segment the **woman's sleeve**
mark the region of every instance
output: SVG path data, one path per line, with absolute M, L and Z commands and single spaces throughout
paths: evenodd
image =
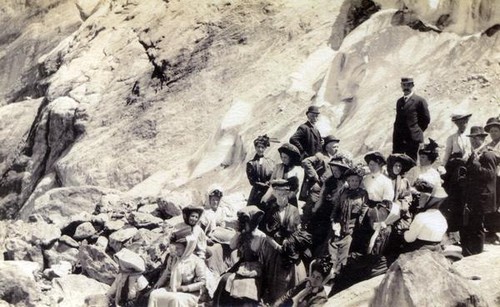
M 188 292 L 193 292 L 200 291 L 203 286 L 205 285 L 206 281 L 206 272 L 208 269 L 205 264 L 201 259 L 196 259 L 195 266 L 194 271 L 195 269 L 195 278 L 193 283 L 187 285 L 183 285 L 188 288 Z
M 404 237 L 405 241 L 409 243 L 414 242 L 417 238 L 419 233 L 420 233 L 422 226 L 421 215 L 417 214 L 412 222 L 408 231 L 404 232 Z
M 248 162 L 247 161 L 246 167 L 246 171 L 247 177 L 249 181 L 250 185 L 254 186 L 257 181 L 257 177 L 258 178 L 253 166 L 252 163 Z

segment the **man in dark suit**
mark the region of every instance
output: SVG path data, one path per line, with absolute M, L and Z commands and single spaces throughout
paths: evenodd
M 488 150 L 481 151 L 481 146 L 484 142 L 486 136 L 483 127 L 472 127 L 470 135 L 471 144 L 473 148 L 473 152 L 467 162 L 466 195 L 466 206 L 463 211 L 462 228 L 461 226 L 460 235 L 462 246 L 462 252 L 464 256 L 474 255 L 482 252 L 485 240 L 484 223 L 485 214 L 489 214 L 496 211 L 496 181 L 496 167 L 500 159 L 494 151 Z
M 394 123 L 393 138 L 393 153 L 405 153 L 416 161 L 419 146 L 424 140 L 424 133 L 430 122 L 430 116 L 426 100 L 413 92 L 414 84 L 412 78 L 401 78 L 401 86 L 404 96 L 398 99 L 397 103 L 396 118 Z
M 318 119 L 320 113 L 318 106 L 310 106 L 306 113 L 308 120 L 306 123 L 300 125 L 294 135 L 290 138 L 289 142 L 298 148 L 301 154 L 302 159 L 307 157 L 312 156 L 321 151 L 322 147 L 320 134 L 315 125 Z

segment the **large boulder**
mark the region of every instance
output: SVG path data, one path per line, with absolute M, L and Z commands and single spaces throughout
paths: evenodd
M 421 250 L 401 255 L 395 263 L 393 263 L 375 293 L 375 296 L 369 306 L 473 306 L 488 306 L 486 299 L 480 290 L 471 280 L 467 279 L 453 271 L 450 262 L 442 254 L 425 250 Z
M 0 264 L 0 300 L 3 300 L 12 305 L 17 306 L 38 306 L 38 302 L 40 301 L 40 294 L 37 290 L 38 288 L 35 279 L 34 274 L 41 269 L 40 265 L 37 263 L 26 261 L 2 261 Z
M 82 275 L 71 274 L 63 277 L 53 279 L 53 288 L 50 290 L 49 295 L 58 301 L 58 306 L 62 307 L 65 306 L 69 307 L 78 306 L 84 306 L 85 300 L 88 296 L 105 294 L 109 289 L 108 285 Z
M 201 203 L 201 198 L 200 193 L 192 190 L 185 190 L 181 191 L 163 191 L 159 197 L 158 196 L 157 203 L 160 211 L 165 217 L 172 216 L 176 216 L 181 215 L 183 208 L 189 205 Z
M 83 272 L 91 278 L 106 284 L 111 285 L 114 280 L 116 275 L 118 272 L 118 267 L 117 263 L 100 248 L 95 246 L 86 244 L 82 244 L 80 247 L 78 257 Z
M 124 244 L 136 235 L 138 231 L 138 229 L 134 227 L 128 227 L 119 230 L 113 233 L 109 236 L 109 244 L 114 251 L 117 252 L 122 248 Z
M 68 245 L 66 241 L 61 241 L 57 242 L 49 249 L 45 249 L 43 252 L 44 257 L 49 268 L 64 261 L 65 262 L 71 263 L 74 268 L 78 262 L 78 256 L 79 252 L 78 248 L 73 245 Z
M 490 245 L 485 245 L 485 250 L 481 254 L 463 258 L 461 261 L 454 262 L 452 266 L 453 270 L 470 280 L 481 289 L 482 295 L 490 306 L 500 306 L 500 246 Z
M 81 186 L 77 187 L 67 187 L 51 189 L 47 192 L 35 200 L 32 208 L 23 208 L 20 212 L 20 218 L 27 221 L 31 215 L 40 215 L 48 222 L 52 223 L 61 228 L 67 225 L 73 217 L 84 212 L 90 214 L 95 213 L 96 205 L 100 203 L 103 196 L 109 194 L 119 194 L 120 192 L 115 190 L 92 186 Z
M 328 299 L 328 301 L 325 305 L 325 307 L 334 307 L 338 306 L 347 307 L 367 307 L 370 305 L 370 301 L 373 299 L 376 289 L 384 277 L 384 275 L 379 275 L 379 276 L 363 281 L 352 286 L 347 289 L 340 292 Z
M 4 256 L 6 260 L 21 260 L 33 262 L 37 263 L 41 268 L 45 267 L 44 266 L 44 261 L 41 247 L 30 243 L 20 238 L 8 238 L 5 243 L 5 251 Z
M 142 228 L 153 229 L 158 227 L 162 225 L 163 224 L 163 220 L 161 218 L 153 216 L 152 214 L 141 212 L 132 212 L 128 217 L 129 222 L 133 225 L 138 228 Z

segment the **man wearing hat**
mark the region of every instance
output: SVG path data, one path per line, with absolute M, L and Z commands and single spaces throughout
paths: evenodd
M 318 119 L 320 112 L 318 106 L 310 106 L 307 111 L 306 114 L 308 121 L 298 127 L 297 131 L 292 136 L 289 141 L 292 144 L 296 146 L 299 150 L 302 158 L 312 156 L 317 153 L 321 151 L 321 137 L 319 132 L 315 125 Z
M 485 239 L 485 235 L 483 225 L 485 220 L 485 215 L 489 216 L 493 216 L 497 208 L 495 197 L 497 197 L 495 190 L 497 181 L 496 172 L 496 165 L 500 162 L 500 158 L 492 151 L 488 151 L 478 152 L 483 144 L 487 133 L 485 133 L 482 127 L 473 126 L 469 135 L 472 146 L 474 150 L 466 164 L 467 170 L 465 193 L 465 206 L 463 212 L 462 224 L 460 230 L 460 234 L 462 246 L 462 252 L 464 256 L 474 255 L 482 252 Z M 485 226 L 491 226 L 486 224 Z
M 444 167 L 451 158 L 461 158 L 467 160 L 472 151 L 470 142 L 465 135 L 468 122 L 472 114 L 453 114 L 451 117 L 452 122 L 457 126 L 458 131 L 447 138 L 445 150 L 442 163 Z
M 323 139 L 323 150 L 310 157 L 305 158 L 302 162 L 302 166 L 304 169 L 305 174 L 300 193 L 299 200 L 306 201 L 306 207 L 312 207 L 319 199 L 319 194 L 323 183 L 333 174 L 329 165 L 329 161 L 336 156 L 340 140 L 332 135 L 329 135 Z
M 401 78 L 401 86 L 404 96 L 398 99 L 396 109 L 396 118 L 394 123 L 393 138 L 393 153 L 404 153 L 411 157 L 412 159 L 417 160 L 417 153 L 420 145 L 424 140 L 424 132 L 427 128 L 430 122 L 430 116 L 426 100 L 413 92 L 414 84 L 412 78 Z

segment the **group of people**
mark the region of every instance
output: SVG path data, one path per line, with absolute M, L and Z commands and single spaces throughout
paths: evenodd
M 491 243 L 498 243 L 500 190 L 500 118 L 490 118 L 484 127 L 475 126 L 466 131 L 470 114 L 454 114 L 451 118 L 458 130 L 447 139 L 442 160 L 439 164 L 439 146 L 432 138 L 424 145 L 424 132 L 431 121 L 426 100 L 413 93 L 414 84 L 412 78 L 402 78 L 401 83 L 404 96 L 398 100 L 396 120 L 394 124 L 393 153 L 386 157 L 378 151 L 365 153 L 363 162 L 355 163 L 351 154 L 340 148 L 341 140 L 331 135 L 322 138 L 315 125 L 320 112 L 318 106 L 310 106 L 306 112 L 307 122 L 299 126 L 289 141 L 278 148 L 281 162 L 276 163 L 265 155 L 272 139 L 263 134 L 254 140 L 256 155 L 246 164 L 246 172 L 251 188 L 246 207 L 236 212 L 232 206 L 224 202 L 222 187 L 209 188 L 205 207 L 189 206 L 183 209 L 184 221 L 175 226 L 161 273 L 147 294 L 149 306 L 195 306 L 201 302 L 217 306 L 319 306 L 324 304 L 328 297 L 362 280 L 385 273 L 389 266 L 402 253 L 423 249 L 441 252 L 444 238 L 455 237 L 454 243 L 461 245 L 464 257 L 482 252 L 486 233 Z M 133 276 L 134 285 L 143 270 L 125 276 Z M 134 301 L 129 296 L 120 295 L 124 301 Z M 136 298 L 142 291 L 134 291 Z M 492 141 L 486 142 L 488 133 Z M 115 285 L 113 297 L 118 293 Z

